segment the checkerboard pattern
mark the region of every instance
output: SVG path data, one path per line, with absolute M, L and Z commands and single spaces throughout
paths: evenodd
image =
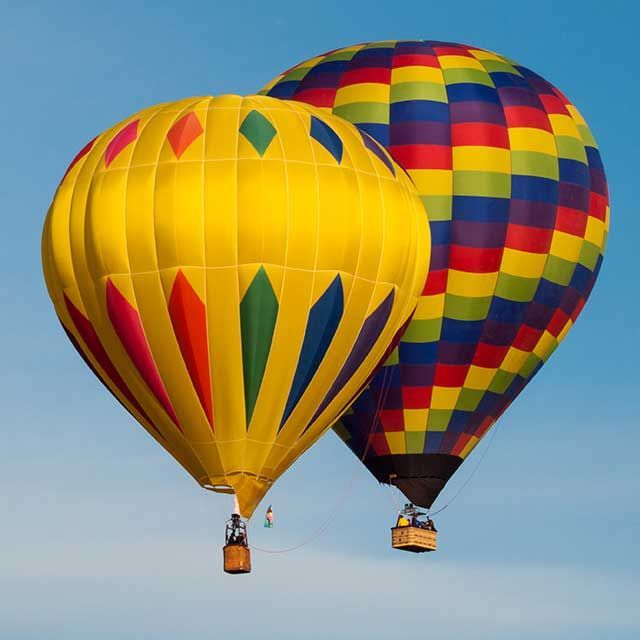
M 434 41 L 391 41 L 352 46 L 320 55 L 285 72 L 263 90 L 266 95 L 310 103 L 348 119 L 385 146 L 415 182 L 428 215 L 433 243 L 430 273 L 413 319 L 395 352 L 336 428 L 357 456 L 363 456 L 373 427 L 374 433 L 368 457 L 439 452 L 465 458 L 557 347 L 579 315 L 591 291 L 601 265 L 609 224 L 609 205 L 606 179 L 597 145 L 581 114 L 558 89 L 530 70 L 502 56 L 472 46 Z

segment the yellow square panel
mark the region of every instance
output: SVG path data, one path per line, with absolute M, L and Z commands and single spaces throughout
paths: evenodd
M 455 170 L 462 171 L 485 171 L 490 170 L 491 172 L 511 174 L 511 160 L 509 150 L 496 147 L 478 146 L 454 146 L 452 153 L 453 166 Z
M 601 248 L 604 243 L 605 223 L 601 220 L 592 216 L 588 216 L 585 234 L 586 240 Z
M 501 369 L 512 373 L 517 373 L 529 356 L 529 352 L 518 349 L 514 347 L 510 347 L 503 361 L 500 366 Z
M 487 51 L 483 50 L 469 49 L 468 51 L 476 58 L 479 60 L 493 60 L 501 62 L 504 62 L 504 58 L 494 53 Z
M 404 420 L 405 431 L 426 431 L 429 409 L 407 409 L 403 410 Z
M 474 389 L 484 390 L 488 388 L 497 370 L 496 368 L 488 368 L 471 365 L 468 372 L 465 380 L 464 387 Z
M 480 439 L 475 436 L 471 436 L 471 437 L 467 444 L 463 449 L 460 455 L 463 459 L 466 458 L 476 445 Z
M 575 122 L 570 116 L 562 114 L 550 114 L 549 118 L 553 131 L 556 136 L 567 136 L 576 138 L 580 140 L 581 138 Z
M 443 74 L 440 68 L 429 67 L 425 66 L 405 66 L 392 69 L 391 74 L 391 84 L 397 84 L 407 82 L 429 82 L 444 85 L 444 79 Z
M 550 254 L 575 263 L 579 258 L 583 242 L 582 238 L 560 231 L 554 231 L 550 249 Z
M 567 104 L 566 107 L 571 116 L 576 122 L 578 124 L 586 124 L 586 123 L 583 117 L 576 107 L 570 104 Z
M 450 294 L 465 297 L 483 297 L 492 296 L 494 293 L 498 276 L 498 272 L 490 273 L 476 273 L 466 272 L 450 269 L 448 273 L 446 292 Z
M 420 170 L 411 170 L 411 176 L 419 193 L 428 194 L 431 196 L 438 195 L 451 195 L 453 188 L 453 174 L 452 170 L 447 170 L 424 169 Z
M 446 55 L 438 57 L 442 69 L 475 69 L 481 71 L 485 71 L 484 67 L 477 59 L 466 56 Z
M 388 103 L 389 99 L 390 88 L 388 84 L 376 83 L 361 83 L 363 84 L 351 85 L 341 88 L 337 91 L 335 99 L 334 107 L 363 102 L 384 103 Z
M 310 69 L 320 62 L 324 59 L 325 55 L 319 55 L 302 63 L 292 68 L 290 71 L 297 70 L 303 68 L 308 68 Z M 350 48 L 344 50 L 355 50 Z M 286 72 L 284 75 L 287 76 Z
M 389 432 L 385 433 L 385 435 L 390 452 L 391 455 L 406 454 L 406 448 L 405 435 L 403 430 L 398 432 Z
M 547 258 L 547 254 L 538 253 L 534 253 L 508 248 L 504 248 L 500 270 L 505 273 L 516 276 L 527 278 L 536 278 L 541 276 L 544 270 Z
M 413 318 L 417 320 L 427 320 L 441 317 L 444 309 L 445 299 L 445 294 L 436 294 L 438 295 L 423 296 L 418 299 L 416 310 Z
M 552 334 L 545 330 L 533 350 L 536 355 L 544 361 L 557 345 L 558 343 L 556 339 Z
M 510 144 L 511 149 L 515 151 L 528 151 L 544 153 L 557 158 L 557 149 L 554 136 L 550 133 L 539 129 L 523 127 L 514 127 L 508 129 Z
M 455 408 L 461 389 L 458 387 L 444 387 L 434 386 L 432 392 L 431 408 L 434 409 L 449 410 Z

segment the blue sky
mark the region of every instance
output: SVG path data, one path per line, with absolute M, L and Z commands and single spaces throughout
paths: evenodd
M 637 453 L 640 449 L 637 405 L 639 324 L 637 245 L 640 229 L 636 197 L 639 87 L 636 76 L 638 10 L 626 2 L 343 2 L 258 2 L 0 2 L 0 114 L 3 156 L 1 180 L 0 397 L 3 409 L 0 454 L 0 638 L 9 640 L 217 638 L 233 631 L 236 638 L 386 638 L 401 626 L 413 635 L 431 633 L 439 639 L 631 640 L 640 635 L 640 574 Z M 254 575 L 235 580 L 220 573 L 221 523 L 231 504 L 202 490 L 131 420 L 88 372 L 60 331 L 42 283 L 39 253 L 40 227 L 57 182 L 76 151 L 98 132 L 146 105 L 193 95 L 255 92 L 278 72 L 316 53 L 356 42 L 384 39 L 427 38 L 467 42 L 506 54 L 539 72 L 560 87 L 583 112 L 600 144 L 612 196 L 612 229 L 604 267 L 584 314 L 556 354 L 499 423 L 497 436 L 473 480 L 438 520 L 442 541 L 438 554 L 415 556 L 389 550 L 389 529 L 400 497 L 377 484 L 330 432 L 281 481 L 270 493 L 278 524 L 272 531 L 253 527 L 253 543 L 266 548 L 286 547 L 307 539 L 328 516 L 337 517 L 326 534 L 300 550 L 283 556 L 254 552 Z M 441 504 L 464 482 L 487 443 L 482 444 L 450 485 Z

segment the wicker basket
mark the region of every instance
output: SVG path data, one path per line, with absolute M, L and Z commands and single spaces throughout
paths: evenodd
M 246 546 L 238 544 L 228 544 L 223 547 L 224 571 L 231 574 L 236 574 L 251 573 L 251 564 L 250 549 Z
M 412 526 L 405 526 L 403 527 L 395 527 L 391 529 L 392 537 L 392 547 L 397 549 L 419 553 L 422 552 L 435 551 L 437 547 L 436 536 L 436 531 Z

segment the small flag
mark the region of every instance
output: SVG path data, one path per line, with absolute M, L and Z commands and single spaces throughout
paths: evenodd
M 274 517 L 272 507 L 270 504 L 265 515 L 264 527 L 267 528 L 271 528 L 273 527 Z

